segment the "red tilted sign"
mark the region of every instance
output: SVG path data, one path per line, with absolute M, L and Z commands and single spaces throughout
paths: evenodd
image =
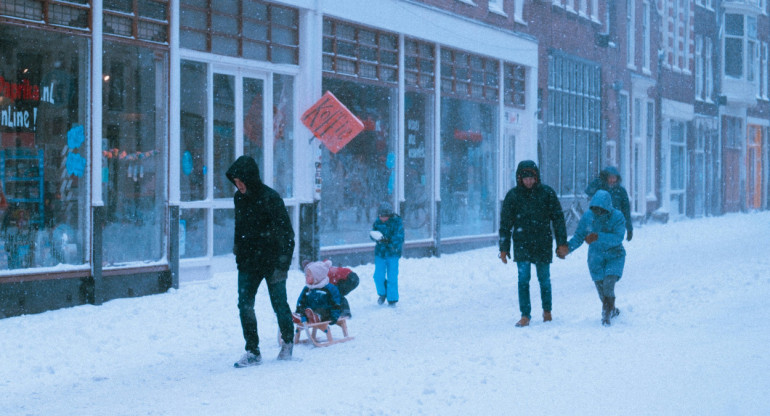
M 301 120 L 306 127 L 312 131 L 315 137 L 322 141 L 331 152 L 336 153 L 364 129 L 363 123 L 340 102 L 331 92 L 327 91 L 318 101 L 303 114 Z

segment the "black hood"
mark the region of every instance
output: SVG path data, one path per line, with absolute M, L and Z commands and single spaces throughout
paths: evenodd
M 226 173 L 227 178 L 234 184 L 234 178 L 238 178 L 246 185 L 247 189 L 252 189 L 256 190 L 262 183 L 260 176 L 259 168 L 256 162 L 252 157 L 244 155 L 239 157 L 229 168 Z
M 524 160 L 519 163 L 516 172 L 516 177 L 517 185 L 524 186 L 522 182 L 522 174 L 526 172 L 533 174 L 536 180 L 536 185 L 540 183 L 540 179 L 539 170 L 536 163 L 531 160 Z

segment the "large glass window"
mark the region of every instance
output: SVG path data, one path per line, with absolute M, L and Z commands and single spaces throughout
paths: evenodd
M 549 75 L 548 98 L 549 102 L 548 129 L 545 158 L 541 170 L 544 174 L 543 182 L 552 186 L 563 196 L 580 194 L 587 185 L 588 180 L 598 174 L 599 169 L 601 124 L 600 119 L 601 98 L 600 89 L 600 68 L 596 65 L 574 58 L 561 55 L 552 55 L 549 60 Z
M 441 207 L 441 237 L 451 237 L 482 234 L 494 232 L 496 191 L 497 141 L 497 105 L 445 97 L 441 101 L 441 175 L 440 179 Z
M 404 226 L 411 239 L 431 238 L 432 210 L 433 202 L 432 193 L 432 165 L 431 161 L 433 137 L 433 119 L 434 95 L 429 93 L 407 92 L 405 96 L 405 133 L 406 137 L 404 152 L 404 189 L 405 205 L 403 214 L 404 218 Z
M 206 167 L 207 151 L 205 139 L 206 135 L 206 126 L 205 122 L 207 109 L 207 69 L 205 64 L 188 61 L 181 61 L 181 96 L 185 98 L 180 101 L 181 114 L 180 119 L 180 141 L 181 159 L 180 192 L 182 201 L 202 200 L 206 198 Z
M 294 127 L 293 123 L 294 117 L 293 108 L 294 98 L 294 85 L 292 76 L 276 74 L 273 77 L 273 134 L 274 138 L 273 159 L 273 187 L 283 198 L 290 198 L 294 196 L 293 187 L 294 169 Z
M 676 121 L 672 120 L 670 130 L 670 191 L 671 213 L 675 216 L 684 214 L 685 205 L 684 204 L 684 194 L 686 182 L 686 163 L 685 140 L 685 126 L 684 122 Z
M 227 179 L 225 173 L 235 159 L 235 76 L 223 74 L 214 74 L 213 79 L 213 142 L 214 168 L 213 172 L 214 190 L 214 198 L 227 198 L 232 197 L 234 190 L 232 183 Z M 252 136 L 244 137 L 244 143 L 250 142 L 253 136 L 261 141 L 262 134 L 261 111 L 262 106 L 260 104 L 258 114 L 259 120 L 259 129 L 255 129 Z M 261 143 L 258 145 L 259 155 L 254 155 L 255 151 L 246 152 L 255 159 L 262 170 Z M 244 136 L 248 136 L 247 126 L 244 126 Z M 248 117 L 249 112 L 244 111 L 244 117 Z M 244 103 L 252 102 L 244 99 Z M 261 95 L 257 101 L 261 102 Z
M 743 78 L 743 53 L 744 43 L 743 39 L 744 33 L 744 22 L 743 15 L 737 14 L 725 14 L 724 60 L 725 75 L 737 78 Z
M 164 254 L 163 239 L 166 185 L 165 145 L 167 140 L 166 127 L 166 93 L 167 53 L 156 50 L 112 42 L 104 42 L 103 127 L 101 144 L 103 152 L 102 189 L 106 215 L 106 222 L 103 233 L 104 248 L 103 257 L 106 265 L 119 265 L 127 262 L 160 260 Z
M 368 231 L 375 218 L 378 205 L 386 201 L 395 204 L 394 192 L 396 165 L 395 143 L 396 127 L 396 89 L 392 88 L 369 85 L 331 78 L 323 78 L 323 90 L 332 92 L 354 114 L 364 122 L 364 130 L 335 155 L 322 145 L 322 185 L 320 209 L 321 246 L 328 246 L 370 242 Z
M 89 83 L 89 50 L 86 38 L 51 32 L 0 25 L 0 143 L 0 270 L 55 266 L 61 264 L 84 264 L 87 259 L 88 225 L 89 144 L 87 87 Z

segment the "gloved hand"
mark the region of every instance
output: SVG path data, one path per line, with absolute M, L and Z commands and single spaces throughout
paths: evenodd
M 594 242 L 598 239 L 598 234 L 596 233 L 591 233 L 587 235 L 584 240 L 587 244 L 590 244 Z
M 565 259 L 567 255 L 568 253 L 569 255 L 569 249 L 567 245 L 559 245 L 556 250 L 557 257 L 561 259 Z
M 272 274 L 272 275 L 267 278 L 267 282 L 270 284 L 273 284 L 281 282 L 286 280 L 288 275 L 287 271 L 285 270 L 275 269 Z
M 507 264 L 507 260 L 506 258 L 510 259 L 511 258 L 509 253 L 504 251 L 501 251 L 499 255 L 499 257 L 501 260 L 503 264 Z
M 631 241 L 633 236 L 633 230 L 627 230 L 626 236 L 627 240 L 627 241 Z

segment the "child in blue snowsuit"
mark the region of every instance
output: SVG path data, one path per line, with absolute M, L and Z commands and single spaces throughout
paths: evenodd
M 321 321 L 329 321 L 333 325 L 337 323 L 341 313 L 341 296 L 339 291 L 336 286 L 330 283 L 328 273 L 332 263 L 328 260 L 323 262 L 311 262 L 305 266 L 306 284 L 301 293 L 297 301 L 296 313 L 300 315 L 302 322 L 306 322 L 308 318 L 305 312 L 308 307 L 319 316 Z
M 590 274 L 602 302 L 602 324 L 606 326 L 611 325 L 611 319 L 617 316 L 620 312 L 615 306 L 615 299 L 614 286 L 621 277 L 623 271 L 626 253 L 622 244 L 626 229 L 625 218 L 622 212 L 613 207 L 611 195 L 607 191 L 599 190 L 594 194 L 589 205 L 590 209 L 582 216 L 572 237 L 568 242 L 569 253 L 575 250 L 585 242 L 589 245 L 587 261 Z
M 387 298 L 388 306 L 395 306 L 399 299 L 398 285 L 399 265 L 399 260 L 402 254 L 402 249 L 404 238 L 404 231 L 401 217 L 394 213 L 390 203 L 384 202 L 378 207 L 378 219 L 374 221 L 370 235 L 375 242 L 375 269 L 373 277 L 378 295 L 378 304 L 382 305 Z

